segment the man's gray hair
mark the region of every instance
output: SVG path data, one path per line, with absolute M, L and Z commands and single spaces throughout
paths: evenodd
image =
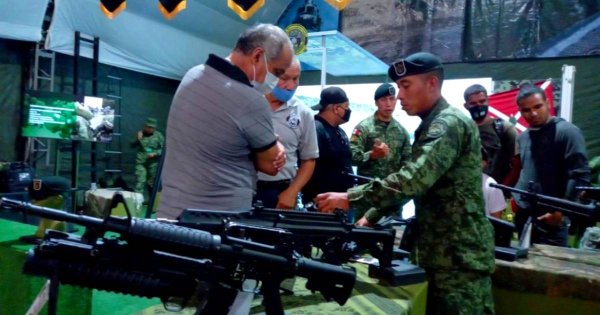
M 290 67 L 295 66 L 293 65 L 298 65 L 299 70 L 301 71 L 302 69 L 300 60 L 294 55 L 291 62 Z
M 288 35 L 280 28 L 272 24 L 258 24 L 244 31 L 238 39 L 234 49 L 241 52 L 246 55 L 250 54 L 256 48 L 261 47 L 264 49 L 269 60 L 277 58 L 286 45 L 291 49 L 292 45 Z

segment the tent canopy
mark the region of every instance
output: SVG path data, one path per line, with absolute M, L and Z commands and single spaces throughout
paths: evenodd
M 276 23 L 292 2 L 288 0 L 270 0 L 249 19 L 244 21 L 231 10 L 223 0 L 187 0 L 187 8 L 170 20 L 166 20 L 158 9 L 158 1 L 129 0 L 125 10 L 111 20 L 104 16 L 99 7 L 99 0 L 55 0 L 53 13 L 44 48 L 72 56 L 74 49 L 74 34 L 77 30 L 85 37 L 98 37 L 100 41 L 99 61 L 105 64 L 149 74 L 178 80 L 192 67 L 205 61 L 210 52 L 224 57 L 228 54 L 241 32 L 251 25 L 259 23 Z M 337 31 L 329 31 L 317 36 L 309 36 L 308 52 L 300 56 L 306 70 L 322 69 L 323 39 L 327 39 L 326 49 L 327 73 L 337 76 L 347 76 L 384 74 L 387 66 L 377 58 Z M 35 42 L 42 40 L 42 25 L 49 0 L 3 0 L 0 4 L 0 37 Z M 85 57 L 93 57 L 91 48 L 82 42 L 80 54 Z
M 250 25 L 260 22 L 274 23 L 290 1 L 271 0 L 268 6 L 263 6 L 253 17 L 246 21 L 241 20 L 227 5 L 226 1 L 216 0 L 188 0 L 187 8 L 171 20 L 166 20 L 159 11 L 156 1 L 127 1 L 127 8 L 112 20 L 105 17 L 98 7 L 99 0 L 56 0 L 54 15 L 50 28 L 46 47 L 51 50 L 72 55 L 74 46 L 73 33 L 78 30 L 83 34 L 100 37 L 100 62 L 132 70 L 168 78 L 180 79 L 188 69 L 205 61 L 209 53 L 227 55 L 240 33 Z M 82 55 L 91 57 L 91 50 L 82 50 Z
M 111 20 L 104 16 L 99 7 L 99 0 L 54 0 L 54 10 L 45 45 L 46 49 L 66 54 L 72 55 L 74 50 L 74 33 L 79 30 L 82 35 L 100 38 L 100 62 L 106 64 L 154 75 L 175 79 L 180 79 L 188 69 L 205 61 L 209 53 L 224 55 L 228 54 L 240 33 L 250 25 L 258 23 L 275 23 L 290 1 L 286 0 L 271 0 L 247 21 L 240 19 L 227 5 L 227 1 L 219 0 L 188 0 L 186 9 L 169 21 L 164 18 L 158 8 L 158 1 L 145 1 L 133 0 L 127 1 L 125 10 Z M 0 37 L 34 42 L 42 39 L 41 29 L 48 0 L 2 0 L 0 4 Z M 92 58 L 92 50 L 82 45 L 81 55 Z
M 45 12 L 48 5 L 48 0 L 2 0 L 0 3 L 0 38 L 5 38 L 9 39 L 36 42 L 42 40 L 42 35 L 41 30 Z

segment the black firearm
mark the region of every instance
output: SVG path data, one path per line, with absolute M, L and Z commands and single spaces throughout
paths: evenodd
M 178 224 L 183 226 L 207 231 L 216 234 L 226 233 L 230 235 L 249 237 L 253 240 L 269 244 L 276 244 L 279 240 L 272 238 L 268 234 L 263 235 L 259 229 L 249 230 L 243 227 L 244 225 L 267 228 L 279 228 L 290 232 L 290 241 L 296 250 L 305 253 L 312 247 L 319 248 L 322 252 L 320 259 L 324 262 L 334 264 L 346 263 L 360 249 L 369 250 L 370 254 L 379 260 L 379 268 L 383 270 L 393 268 L 395 230 L 391 228 L 376 227 L 372 228 L 358 227 L 346 221 L 346 215 L 341 212 L 330 214 L 311 212 L 303 212 L 256 207 L 252 209 L 240 212 L 194 209 L 187 209 L 180 215 Z M 392 276 L 389 272 L 382 272 L 381 274 Z
M 271 238 L 283 240 L 279 245 L 268 245 L 234 237 L 214 235 L 208 232 L 164 222 L 131 218 L 128 208 L 126 218 L 108 216 L 104 219 L 68 213 L 15 200 L 2 198 L 0 206 L 50 219 L 70 222 L 87 227 L 82 237 L 49 230 L 42 244 L 31 250 L 23 272 L 50 278 L 52 283 L 61 283 L 147 297 L 160 297 L 167 308 L 182 307 L 191 298 L 198 298 L 197 314 L 226 314 L 237 291 L 245 280 L 254 279 L 262 283 L 263 302 L 267 314 L 284 314 L 279 292 L 281 280 L 297 276 L 307 278 L 307 289 L 320 292 L 327 301 L 333 300 L 343 305 L 350 296 L 356 277 L 355 270 L 350 267 L 336 266 L 300 257 L 285 241 L 288 232 L 274 228 L 260 230 Z M 121 194 L 113 196 L 113 206 L 124 200 Z M 55 301 L 49 305 L 49 314 L 55 307 Z
M 600 201 L 600 187 L 584 186 L 578 186 L 574 188 L 581 194 L 582 194 L 582 199 L 586 199 L 596 201 L 596 202 Z
M 530 203 L 535 206 L 537 205 L 567 214 L 590 218 L 597 222 L 600 218 L 600 204 L 597 202 L 592 202 L 588 204 L 584 204 L 559 198 L 536 193 L 531 191 L 527 191 L 493 183 L 489 186 L 505 191 L 520 194 L 522 199 Z

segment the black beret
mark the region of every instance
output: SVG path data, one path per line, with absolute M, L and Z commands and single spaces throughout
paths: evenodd
M 395 96 L 396 92 L 394 87 L 390 84 L 388 83 L 384 83 L 379 86 L 376 90 L 374 96 L 374 100 L 376 100 L 382 97 L 389 96 Z
M 42 177 L 34 178 L 29 187 L 29 193 L 32 199 L 37 200 L 42 200 L 52 196 L 56 196 L 64 194 L 70 190 L 70 181 L 62 177 L 56 176 L 48 176 Z
M 331 104 L 339 104 L 344 103 L 348 101 L 346 94 L 343 89 L 333 86 L 334 87 L 329 87 L 322 90 L 320 96 L 320 102 L 317 104 L 311 107 L 314 110 L 320 110 Z
M 442 63 L 440 58 L 430 53 L 424 52 L 419 52 L 402 59 L 398 60 L 391 65 L 388 70 L 388 76 L 394 81 L 407 76 L 425 73 L 438 69 L 443 69 Z

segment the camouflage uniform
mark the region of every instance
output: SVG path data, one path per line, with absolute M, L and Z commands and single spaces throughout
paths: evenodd
M 411 154 L 410 137 L 407 131 L 401 126 L 399 122 L 393 119 L 388 123 L 377 119 L 376 113 L 374 115 L 360 122 L 353 131 L 350 143 L 352 155 L 352 163 L 357 166 L 357 174 L 368 177 L 377 178 L 384 178 L 388 175 L 400 169 L 403 163 L 409 160 Z M 380 158 L 372 161 L 369 156 L 376 139 L 388 145 L 389 149 L 389 155 L 384 158 Z M 395 212 L 401 215 L 402 208 L 397 205 L 393 205 L 390 210 L 385 212 Z M 355 218 L 360 218 L 369 208 L 361 209 L 356 209 Z
M 153 187 L 155 176 L 165 140 L 163 135 L 159 131 L 154 130 L 153 134 L 149 136 L 144 135 L 141 140 L 136 139 L 132 141 L 132 146 L 137 147 L 135 171 L 136 181 L 134 191 L 143 194 L 147 184 L 151 188 Z M 151 158 L 147 156 L 153 153 L 157 155 Z
M 412 253 L 416 263 L 426 269 L 429 283 L 428 314 L 451 314 L 455 313 L 468 314 L 493 313 L 490 275 L 494 268 L 494 248 L 492 227 L 485 215 L 481 184 L 481 159 L 479 134 L 472 120 L 440 98 L 428 113 L 422 117 L 422 122 L 415 134 L 412 159 L 399 170 L 382 180 L 349 189 L 348 196 L 351 207 L 378 206 L 368 211 L 365 216 L 369 222 L 375 222 L 384 214 L 380 209 L 414 197 L 416 215 L 418 222 L 418 236 Z
M 410 137 L 406 129 L 401 126 L 399 122 L 394 119 L 387 123 L 380 120 L 374 115 L 360 122 L 355 128 L 351 138 L 350 145 L 353 165 L 357 165 L 357 174 L 362 176 L 382 178 L 400 169 L 402 164 L 410 159 L 411 152 Z M 387 157 L 375 160 L 370 160 L 371 150 L 377 138 L 378 139 L 389 146 L 389 154 Z

